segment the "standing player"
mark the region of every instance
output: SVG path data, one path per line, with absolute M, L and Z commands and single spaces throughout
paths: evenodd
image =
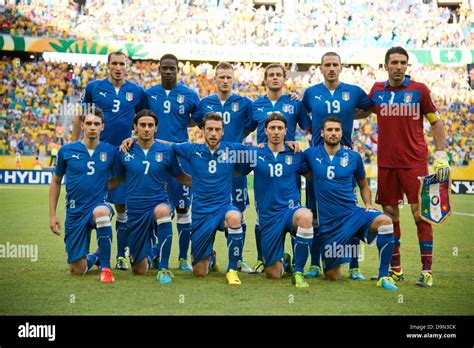
M 173 54 L 166 54 L 160 58 L 160 65 L 161 83 L 150 88 L 146 91 L 149 108 L 156 114 L 158 118 L 159 127 L 155 137 L 169 142 L 188 142 L 188 137 L 187 126 L 194 126 L 191 117 L 199 117 L 199 98 L 196 92 L 182 84 L 177 82 L 178 64 L 178 60 Z M 189 208 L 191 204 L 191 199 L 190 188 L 179 183 L 174 178 L 168 177 L 168 189 L 170 200 L 175 207 L 177 212 L 177 227 L 179 239 L 179 269 L 186 271 L 192 270 L 187 261 L 187 256 L 189 247 L 191 215 Z M 188 171 L 188 164 L 182 159 L 181 165 L 185 171 Z M 158 249 L 152 249 L 155 257 L 158 253 Z M 171 238 L 168 242 L 171 244 Z
M 86 274 L 95 264 L 100 262 L 100 281 L 104 283 L 115 282 L 110 267 L 112 230 L 110 221 L 114 211 L 105 201 L 107 190 L 107 184 L 117 152 L 113 146 L 99 140 L 101 132 L 104 128 L 104 115 L 100 109 L 96 108 L 91 112 L 81 117 L 81 128 L 84 132 L 83 140 L 64 145 L 59 151 L 49 193 L 49 225 L 53 233 L 60 235 L 60 223 L 56 211 L 63 176 L 66 176 L 66 206 L 65 239 L 67 260 L 71 274 Z M 96 229 L 99 252 L 89 254 L 91 231 L 94 227 Z
M 434 168 L 439 180 L 444 180 L 449 176 L 450 168 L 445 150 L 445 135 L 443 122 L 430 97 L 430 91 L 426 85 L 412 80 L 409 75 L 405 75 L 408 65 L 408 52 L 401 47 L 392 47 L 386 53 L 384 66 L 388 73 L 388 81 L 375 83 L 371 90 L 370 95 L 375 104 L 378 128 L 378 187 L 376 202 L 382 205 L 385 213 L 391 217 L 394 223 L 395 243 L 395 248 L 391 264 L 392 276 L 395 280 L 404 278 L 400 262 L 400 243 L 399 204 L 403 203 L 403 194 L 407 196 L 417 229 L 422 265 L 422 271 L 417 284 L 422 287 L 429 287 L 433 285 L 432 269 L 433 232 L 430 224 L 421 220 L 419 216 L 418 191 L 420 184 L 418 177 L 428 175 L 428 152 L 423 133 L 423 115 L 430 122 L 436 148 Z
M 242 215 L 239 209 L 232 204 L 232 178 L 236 164 L 227 157 L 229 153 L 246 150 L 246 146 L 239 143 L 231 143 L 221 142 L 224 131 L 224 121 L 222 116 L 216 113 L 208 113 L 203 119 L 203 129 L 205 144 L 189 143 L 175 144 L 171 146 L 178 156 L 185 158 L 189 163 L 191 169 L 193 184 L 193 190 L 191 248 L 192 261 L 194 275 L 200 277 L 206 277 L 208 272 L 216 263 L 215 254 L 212 249 L 217 230 L 226 230 L 227 235 L 228 257 L 229 261 L 226 276 L 229 285 L 240 285 L 241 283 L 236 270 L 238 262 L 241 258 L 243 245 Z
M 101 108 L 104 113 L 104 130 L 101 134 L 101 141 L 106 142 L 114 146 L 119 146 L 123 140 L 131 136 L 134 117 L 137 112 L 146 107 L 146 98 L 143 88 L 130 81 L 126 80 L 128 68 L 128 60 L 125 54 L 121 52 L 113 52 L 108 55 L 108 64 L 109 76 L 102 80 L 91 81 L 87 86 L 81 100 L 83 107 L 87 108 L 94 106 Z M 115 268 L 121 270 L 127 270 L 128 268 L 125 252 L 127 245 L 127 231 L 126 227 L 127 219 L 125 200 L 125 185 L 120 185 L 114 190 L 108 192 L 108 202 L 115 204 L 115 208 L 117 212 L 116 226 L 117 240 L 117 251 L 116 264 Z M 77 117 L 73 122 L 72 140 L 79 139 L 80 131 L 80 125 Z
M 398 290 L 393 280 L 389 275 L 389 265 L 394 246 L 393 227 L 390 217 L 372 208 L 371 199 L 371 193 L 366 178 L 362 158 L 357 152 L 341 147 L 342 132 L 342 123 L 339 118 L 329 117 L 322 122 L 321 135 L 324 139 L 324 145 L 309 148 L 303 154 L 311 169 L 320 224 L 318 237 L 322 250 L 323 266 L 326 279 L 337 280 L 340 276 L 340 266 L 344 263 L 348 262 L 355 252 L 351 240 L 356 237 L 370 244 L 375 240 L 379 251 L 379 272 L 377 285 L 389 290 Z M 354 176 L 358 183 L 365 208 L 358 207 L 354 199 L 353 182 Z
M 191 178 L 183 172 L 174 153 L 169 146 L 154 141 L 154 135 L 158 128 L 156 115 L 150 110 L 143 110 L 135 115 L 134 128 L 138 138 L 127 153 L 122 153 L 114 169 L 114 177 L 126 182 L 126 199 L 128 218 L 130 256 L 132 264 L 132 269 L 135 274 L 145 274 L 148 269 L 149 260 L 148 258 L 151 254 L 151 247 L 155 240 L 154 232 L 157 230 L 159 257 L 157 280 L 163 284 L 172 282 L 173 275 L 169 270 L 168 262 L 171 249 L 172 229 L 171 221 L 174 214 L 174 207 L 169 201 L 166 185 L 168 174 L 180 182 L 187 185 L 191 186 Z
M 266 87 L 267 94 L 255 100 L 252 106 L 252 116 L 253 118 L 251 130 L 257 129 L 257 143 L 267 143 L 267 138 L 265 134 L 265 121 L 269 114 L 273 112 L 279 112 L 287 119 L 287 132 L 284 140 L 295 141 L 295 132 L 298 124 L 304 130 L 311 130 L 311 121 L 301 101 L 294 99 L 287 95 L 282 94 L 286 78 L 286 72 L 284 68 L 281 64 L 271 64 L 266 67 L 264 74 L 264 80 Z M 263 272 L 264 266 L 261 253 L 259 225 L 258 216 L 255 226 L 255 232 L 257 248 L 257 263 L 254 269 L 258 272 Z M 301 180 L 299 176 L 294 180 Z
M 253 169 L 256 194 L 257 210 L 259 218 L 261 251 L 267 278 L 277 279 L 281 277 L 285 269 L 289 270 L 291 263 L 290 256 L 284 252 L 285 234 L 289 232 L 294 235 L 295 241 L 293 249 L 293 254 L 295 261 L 295 266 L 291 282 L 298 288 L 305 288 L 309 286 L 305 279 L 303 274 L 313 237 L 312 214 L 310 210 L 300 206 L 300 191 L 294 178 L 300 174 L 306 173 L 309 169 L 302 153 L 295 153 L 283 143 L 287 132 L 286 126 L 288 122 L 284 116 L 277 112 L 271 112 L 265 122 L 265 133 L 269 142 L 262 148 L 254 149 L 257 153 L 257 160 L 255 168 L 250 165 L 246 165 L 242 173 L 247 174 Z
M 215 112 L 221 115 L 224 121 L 224 133 L 222 141 L 243 143 L 245 130 L 249 128 L 252 117 L 252 101 L 248 98 L 232 93 L 234 78 L 234 70 L 231 64 L 225 62 L 221 62 L 216 66 L 215 77 L 215 81 L 217 88 L 217 94 L 202 99 L 200 105 L 201 113 L 194 116 L 193 119 L 199 125 L 202 121 L 202 117 L 210 112 Z M 245 176 L 234 176 L 232 196 L 232 202 L 243 214 L 245 210 L 249 205 L 249 200 L 247 188 L 247 181 Z M 254 271 L 242 258 L 238 264 L 238 269 L 245 272 L 250 273 Z M 245 245 L 246 227 L 245 217 L 243 217 L 242 227 L 243 231 L 243 242 Z
M 303 103 L 312 116 L 312 128 L 313 132 L 312 141 L 312 146 L 318 146 L 323 144 L 323 139 L 320 135 L 322 127 L 322 121 L 328 116 L 332 115 L 339 118 L 342 122 L 343 134 L 341 145 L 352 148 L 352 137 L 353 123 L 355 116 L 356 110 L 370 110 L 373 104 L 367 94 L 358 86 L 344 83 L 339 80 L 339 76 L 342 70 L 341 60 L 339 55 L 334 52 L 327 52 L 321 58 L 320 72 L 323 74 L 324 82 L 310 87 L 304 92 Z M 316 277 L 321 273 L 320 262 L 320 252 L 316 237 L 313 241 L 311 253 L 311 265 L 305 276 Z M 363 280 L 364 278 L 360 271 L 359 266 L 358 257 L 354 256 L 351 260 L 349 268 L 349 275 L 351 279 L 359 280 Z M 307 206 L 313 210 L 314 218 L 318 217 L 315 208 L 315 199 L 311 182 L 306 186 L 307 194 Z M 354 245 L 357 249 L 359 245 L 359 239 L 354 239 Z M 315 229 L 319 222 L 315 221 Z M 357 185 L 354 179 L 354 188 Z

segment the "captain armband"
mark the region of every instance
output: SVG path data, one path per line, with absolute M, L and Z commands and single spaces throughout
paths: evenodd
M 441 120 L 441 116 L 439 112 L 438 111 L 434 112 L 425 114 L 425 116 L 430 123 L 431 124 L 435 123 L 436 121 Z

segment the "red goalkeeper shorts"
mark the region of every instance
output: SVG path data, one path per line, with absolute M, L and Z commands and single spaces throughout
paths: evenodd
M 418 177 L 429 175 L 428 167 L 423 168 L 378 168 L 378 186 L 376 198 L 376 203 L 383 205 L 397 205 L 403 203 L 403 195 L 407 195 L 408 203 L 411 204 L 418 203 L 418 194 L 420 183 Z

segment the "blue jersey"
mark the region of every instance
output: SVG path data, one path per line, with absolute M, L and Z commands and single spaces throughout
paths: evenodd
M 66 203 L 67 215 L 80 215 L 92 208 L 99 203 L 105 201 L 107 190 L 107 182 L 111 175 L 112 169 L 118 153 L 116 149 L 111 145 L 101 141 L 91 155 L 82 141 L 78 141 L 64 145 L 59 150 L 56 164 L 54 170 L 55 175 L 60 176 L 65 176 L 66 188 Z
M 353 178 L 359 181 L 365 178 L 365 170 L 361 156 L 356 152 L 352 150 L 339 149 L 331 160 L 323 145 L 311 147 L 304 152 L 304 158 L 308 163 L 313 174 L 313 185 L 315 193 L 320 224 L 320 232 L 324 232 L 330 230 L 332 225 L 337 224 L 340 219 L 351 214 L 357 207 L 354 197 Z
M 193 195 L 192 211 L 193 217 L 201 218 L 206 215 L 214 213 L 225 206 L 232 203 L 232 191 L 234 168 L 236 164 L 229 157 L 229 153 L 234 153 L 247 150 L 247 147 L 239 143 L 230 143 L 222 142 L 219 147 L 212 154 L 206 144 L 191 143 L 173 144 L 172 148 L 178 156 L 185 158 L 189 162 L 191 170 L 193 183 L 192 191 Z
M 257 128 L 257 143 L 267 143 L 267 137 L 264 131 L 265 125 L 265 121 L 269 113 L 274 112 L 281 112 L 288 122 L 287 128 L 288 130 L 284 140 L 289 141 L 294 141 L 297 123 L 302 129 L 311 129 L 311 121 L 305 108 L 301 101 L 297 100 L 293 100 L 287 95 L 283 95 L 276 101 L 275 106 L 267 96 L 260 97 L 254 101 L 252 106 L 253 120 L 252 126 L 250 130 Z
M 104 112 L 104 129 L 100 136 L 100 140 L 111 144 L 114 146 L 120 146 L 123 140 L 130 137 L 133 127 L 133 121 L 136 113 L 146 108 L 146 98 L 144 89 L 136 84 L 126 80 L 117 92 L 108 78 L 101 80 L 97 80 L 89 83 L 86 87 L 81 99 L 81 102 L 85 108 L 93 104 Z
M 324 141 L 320 134 L 323 120 L 329 115 L 338 117 L 342 120 L 343 136 L 341 144 L 345 146 L 352 147 L 352 134 L 355 108 L 366 110 L 372 107 L 373 103 L 365 92 L 358 86 L 340 82 L 332 95 L 324 83 L 321 83 L 310 87 L 304 92 L 303 103 L 307 110 L 312 116 L 312 146 L 322 145 Z
M 151 110 L 155 112 L 158 118 L 158 130 L 154 137 L 171 142 L 184 142 L 188 141 L 188 133 L 187 129 L 191 116 L 198 117 L 200 112 L 199 105 L 200 101 L 197 93 L 184 85 L 179 83 L 169 91 L 168 96 L 166 91 L 161 84 L 152 87 L 146 90 L 148 105 Z
M 274 218 L 288 209 L 300 206 L 300 191 L 297 185 L 295 178 L 298 174 L 303 174 L 309 171 L 309 167 L 303 156 L 303 152 L 295 153 L 286 146 L 284 151 L 280 152 L 275 155 L 267 145 L 262 148 L 253 148 L 257 153 L 257 157 L 256 166 L 252 167 L 248 163 L 244 166 L 239 166 L 239 170 L 244 174 L 248 174 L 252 169 L 254 172 L 254 185 L 257 209 L 260 224 L 264 224 L 264 222 Z
M 222 141 L 231 142 L 242 142 L 244 135 L 244 129 L 251 130 L 252 116 L 252 101 L 248 98 L 233 94 L 222 104 L 217 94 L 201 99 L 200 108 L 201 112 L 193 117 L 193 119 L 197 124 L 201 123 L 204 116 L 210 112 L 215 112 L 221 115 L 224 121 L 224 133 Z
M 113 176 L 120 178 L 125 178 L 126 186 L 126 201 L 127 209 L 135 211 L 147 210 L 162 202 L 168 201 L 168 195 L 166 185 L 168 174 L 174 177 L 178 176 L 183 172 L 174 153 L 169 146 L 155 141 L 146 154 L 142 148 L 135 142 L 127 154 L 121 153 L 119 159 L 114 167 Z

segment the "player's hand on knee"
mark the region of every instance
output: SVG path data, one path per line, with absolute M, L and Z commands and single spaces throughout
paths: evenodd
M 134 139 L 131 137 L 122 141 L 122 143 L 119 149 L 121 151 L 119 152 L 128 153 L 130 149 L 134 142 Z
M 53 216 L 49 218 L 49 226 L 52 232 L 57 235 L 60 235 L 60 231 L 61 227 L 59 218 L 57 216 Z
M 444 151 L 436 151 L 434 157 L 434 162 L 433 167 L 437 178 L 439 182 L 447 180 L 449 178 L 451 167 L 450 169 L 447 153 Z

